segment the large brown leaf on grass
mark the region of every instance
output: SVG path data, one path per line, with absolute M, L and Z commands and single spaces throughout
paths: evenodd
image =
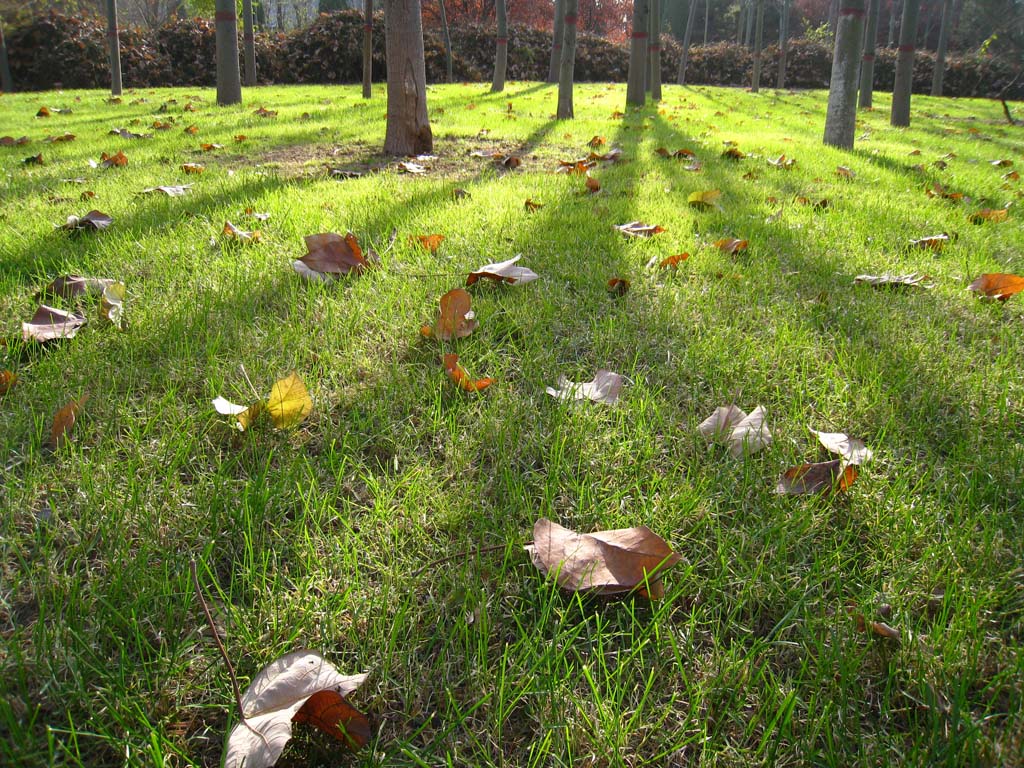
M 364 746 L 369 742 L 371 735 L 369 720 L 353 706 L 344 696 L 333 690 L 322 690 L 312 695 L 293 717 L 293 722 L 309 724 L 341 742 L 354 751 Z
M 32 341 L 45 342 L 57 339 L 68 338 L 73 338 L 77 332 L 87 321 L 85 317 L 76 313 L 62 310 L 42 304 L 37 309 L 30 321 L 22 323 L 22 335 L 24 341 Z
M 113 218 L 106 214 L 98 210 L 92 210 L 80 217 L 74 215 L 68 216 L 66 223 L 59 228 L 75 234 L 85 231 L 97 231 L 104 230 L 112 224 Z
M 433 326 L 421 326 L 421 335 L 445 341 L 469 336 L 478 325 L 471 310 L 471 295 L 463 289 L 459 288 L 449 291 L 440 298 L 438 314 Z
M 56 413 L 53 420 L 48 438 L 45 447 L 56 450 L 65 444 L 69 438 L 69 434 L 75 423 L 82 407 L 89 398 L 89 394 L 83 394 L 80 398 L 71 400 Z
M 776 487 L 776 493 L 787 495 L 811 495 L 815 494 L 830 495 L 836 492 L 845 492 L 856 479 L 858 475 L 857 467 L 853 464 L 844 466 L 842 458 L 831 461 L 816 463 L 806 463 L 785 470 Z
M 986 273 L 981 275 L 968 286 L 968 290 L 973 291 L 984 297 L 1005 301 L 1012 296 L 1024 290 L 1024 277 L 1008 273 Z
M 643 590 L 654 598 L 664 593 L 660 583 L 662 574 L 680 561 L 680 556 L 673 552 L 667 543 L 645 526 L 580 534 L 542 517 L 534 524 L 534 542 L 526 546 L 534 564 L 543 574 L 553 576 L 561 587 L 571 591 L 586 591 L 606 595 Z
M 292 735 L 293 721 L 310 722 L 320 727 L 320 721 L 327 725 L 331 715 L 330 706 L 335 700 L 318 701 L 300 717 L 296 717 L 314 695 L 324 691 L 344 697 L 354 692 L 366 678 L 365 674 L 344 676 L 318 652 L 303 649 L 286 655 L 273 662 L 258 673 L 242 697 L 242 705 L 245 721 L 235 725 L 231 732 L 223 762 L 224 768 L 268 768 L 277 761 Z M 354 743 L 359 743 L 359 734 L 368 734 L 368 727 L 363 716 L 353 710 L 337 713 L 349 717 L 344 730 Z M 340 720 L 333 723 L 336 727 L 343 724 Z
M 354 234 L 349 232 L 344 236 L 332 233 L 309 235 L 304 238 L 308 254 L 293 262 L 293 268 L 302 276 L 310 279 L 327 280 L 334 279 L 350 272 L 360 274 L 375 260 L 376 254 L 369 250 L 365 257 Z

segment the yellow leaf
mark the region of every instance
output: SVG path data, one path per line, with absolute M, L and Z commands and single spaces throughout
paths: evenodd
M 722 210 L 722 207 L 718 201 L 722 194 L 720 190 L 714 189 L 709 190 L 701 190 L 692 192 L 688 197 L 688 203 L 691 207 L 703 210 L 714 208 Z
M 312 412 L 313 404 L 305 386 L 296 373 L 292 372 L 289 376 L 275 383 L 272 388 L 266 407 L 276 427 L 282 429 L 295 426 L 304 420 Z

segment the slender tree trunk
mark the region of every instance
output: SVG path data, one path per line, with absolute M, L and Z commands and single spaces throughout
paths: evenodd
M 747 14 L 745 24 L 745 28 L 743 44 L 746 48 L 751 48 L 753 43 L 753 34 L 755 19 L 754 0 L 748 0 L 747 7 Z
M 649 76 L 651 97 L 653 102 L 660 102 L 662 98 L 661 67 L 661 0 L 651 0 L 650 39 L 650 44 L 648 50 L 649 66 L 650 72 Z M 691 4 L 695 4 L 697 0 L 691 0 Z
M 111 75 L 111 96 L 118 96 L 122 94 L 122 78 L 119 45 L 119 35 L 117 9 L 117 0 L 107 0 L 108 29 L 107 33 L 109 52 L 109 59 Z
M 696 7 L 698 0 L 689 0 L 689 6 L 681 53 L 678 66 L 677 81 L 680 86 L 685 85 L 686 72 L 688 63 L 688 57 L 692 31 Z
M 755 93 L 759 92 L 759 87 L 761 76 L 763 39 L 764 15 L 764 0 L 756 0 L 756 15 L 753 66 L 751 91 Z
M 630 50 L 627 78 L 627 94 L 626 99 L 627 105 L 644 106 L 646 98 L 644 86 L 648 17 L 648 0 L 634 0 Z
M 372 41 L 373 19 L 373 0 L 365 0 L 364 5 L 363 43 L 362 58 L 362 97 L 370 100 L 372 93 Z
M 910 111 L 915 45 L 920 0 L 904 0 L 903 14 L 901 19 L 900 38 L 896 63 L 890 122 L 897 127 L 910 125 Z
M 563 35 L 559 73 L 557 110 L 556 119 L 570 119 L 574 118 L 573 99 L 573 88 L 575 53 L 577 33 L 578 7 L 578 0 L 562 0 L 561 4 L 563 9 Z
M 824 136 L 824 144 L 847 149 L 853 149 L 855 131 L 859 66 L 862 53 L 865 0 L 845 0 L 844 7 L 839 11 Z
M 251 87 L 257 84 L 253 15 L 253 9 L 252 0 L 243 0 L 243 29 L 244 51 L 244 85 Z
M 889 19 L 888 28 L 887 47 L 890 48 L 894 47 L 895 43 L 895 39 L 897 7 L 897 0 L 889 0 Z
M 217 103 L 222 106 L 242 103 L 238 48 L 236 7 L 234 0 L 216 0 L 215 24 Z
M 6 43 L 4 35 L 3 24 L 2 18 L 0 18 L 0 89 L 5 93 L 10 93 L 14 91 L 9 63 Z
M 439 6 L 446 57 L 446 67 L 447 81 L 450 83 L 454 82 L 452 49 L 449 25 L 447 20 L 446 9 L 444 0 L 439 0 Z M 385 17 L 386 31 L 388 21 Z M 419 2 L 416 6 L 420 7 Z M 422 13 L 419 9 L 418 13 Z
M 840 0 L 830 0 L 828 15 L 828 26 L 834 42 L 837 34 L 838 21 L 840 6 Z
M 427 112 L 425 63 L 420 0 L 385 0 L 385 51 L 387 63 L 387 119 L 384 152 L 393 155 L 415 155 L 432 152 L 432 133 Z
M 869 8 L 866 27 L 860 76 L 859 108 L 868 108 L 872 106 L 874 68 L 881 0 L 869 0 Z
M 508 46 L 508 31 L 506 5 L 506 0 L 495 0 L 495 4 L 497 27 L 496 52 L 495 64 L 491 92 L 501 92 L 504 88 L 507 68 Z
M 707 46 L 708 42 L 710 7 L 711 0 L 705 0 L 704 15 L 704 24 L 703 45 Z
M 746 0 L 741 0 L 741 2 L 737 16 L 736 44 L 743 44 L 743 32 L 745 28 L 745 21 L 747 13 L 747 7 Z
M 790 0 L 783 0 L 782 5 L 780 21 L 780 36 L 778 70 L 776 87 L 782 90 L 785 86 L 786 71 L 789 47 L 789 36 Z
M 553 34 L 552 45 L 547 82 L 553 84 L 559 82 L 559 76 L 561 60 L 561 52 L 564 34 L 564 0 L 555 0 L 554 5 Z
M 931 96 L 941 96 L 943 91 L 943 85 L 946 53 L 947 49 L 949 29 L 952 13 L 952 0 L 944 0 L 934 70 L 931 91 Z

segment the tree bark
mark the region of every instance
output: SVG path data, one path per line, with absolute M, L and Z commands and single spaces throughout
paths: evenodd
M 627 78 L 627 90 L 626 101 L 627 105 L 644 106 L 646 99 L 644 84 L 648 19 L 648 0 L 634 0 L 629 60 Z
M 234 0 L 216 0 L 215 11 L 216 72 L 217 90 L 217 103 L 222 106 L 242 103 L 238 48 L 236 7 Z
M 243 30 L 244 52 L 244 85 L 251 87 L 257 85 L 253 14 L 252 0 L 243 0 Z
M 837 35 L 838 21 L 840 6 L 840 0 L 830 0 L 828 15 L 828 26 L 834 42 Z
M 931 96 L 941 96 L 943 91 L 943 85 L 946 53 L 947 49 L 949 29 L 952 13 L 952 0 L 944 0 L 937 46 L 935 66 L 931 89 Z
M 703 45 L 707 46 L 708 42 L 710 7 L 711 0 L 705 0 L 704 19 L 704 24 Z
M 678 66 L 677 81 L 680 86 L 685 85 L 685 80 L 688 61 L 688 56 L 696 7 L 698 0 L 689 0 L 690 3 L 687 15 L 687 20 L 682 45 L 682 49 Z
M 747 11 L 747 6 L 745 0 L 740 0 L 739 10 L 737 14 L 737 21 L 736 42 L 739 46 L 743 44 L 743 32 L 745 28 L 745 22 Z
M 752 81 L 751 90 L 755 93 L 759 92 L 759 87 L 761 76 L 763 39 L 764 15 L 764 0 L 756 0 L 756 14 Z
M 109 59 L 111 75 L 111 96 L 118 96 L 122 94 L 122 78 L 119 45 L 119 36 L 117 6 L 116 0 L 107 0 L 108 29 L 107 34 L 109 53 Z
M 855 131 L 859 64 L 862 52 L 865 0 L 845 0 L 843 8 L 839 11 L 824 136 L 824 144 L 847 149 L 853 149 Z
M 783 89 L 785 85 L 786 72 L 789 47 L 789 36 L 790 0 L 782 0 L 782 4 L 780 22 L 780 36 L 778 69 L 776 85 L 777 89 Z
M 372 92 L 372 40 L 373 18 L 373 0 L 365 0 L 364 9 L 362 64 L 362 98 L 367 99 L 371 98 Z
M 10 70 L 6 43 L 4 35 L 3 24 L 2 18 L 0 18 L 0 89 L 5 93 L 11 93 L 14 89 Z
M 869 0 L 869 8 L 867 19 L 860 75 L 859 108 L 868 108 L 872 106 L 873 90 L 874 65 L 880 12 L 881 0 Z
M 910 125 L 910 109 L 915 46 L 920 0 L 904 0 L 893 92 L 890 121 L 891 125 L 898 127 Z
M 420 0 L 385 0 L 385 48 L 387 64 L 387 121 L 384 152 L 393 155 L 416 155 L 432 152 L 432 134 L 427 111 L 424 49 Z
M 561 52 L 564 34 L 564 0 L 555 0 L 554 5 L 554 12 L 552 45 L 547 82 L 553 84 L 559 82 L 559 77 L 561 58 Z
M 504 88 L 507 69 L 508 49 L 508 30 L 506 6 L 506 0 L 495 0 L 497 28 L 496 51 L 495 66 L 492 83 L 491 92 L 501 92 Z
M 755 18 L 754 4 L 754 0 L 747 0 L 747 11 L 744 34 L 743 45 L 748 48 L 752 48 L 753 38 L 753 34 Z
M 578 0 L 562 0 L 561 4 L 563 9 L 563 36 L 559 72 L 557 110 L 556 119 L 570 119 L 574 118 L 573 101 L 573 88 L 575 53 L 577 33 L 578 5 Z
M 449 25 L 447 20 L 446 9 L 444 0 L 439 0 L 439 5 L 446 59 L 446 68 L 447 82 L 451 83 L 454 82 L 452 49 Z M 418 13 L 421 13 L 421 6 L 417 3 L 419 9 Z M 385 19 L 386 27 L 387 30 L 387 19 Z
M 651 0 L 650 33 L 648 52 L 650 89 L 652 101 L 660 102 L 662 98 L 661 67 L 661 0 Z M 695 4 L 697 0 L 691 0 L 691 4 Z
M 897 0 L 890 0 L 889 7 L 889 19 L 888 28 L 887 47 L 890 48 L 894 47 L 895 42 L 896 16 Z

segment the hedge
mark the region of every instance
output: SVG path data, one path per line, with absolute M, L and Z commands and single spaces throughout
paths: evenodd
M 14 86 L 27 91 L 55 88 L 103 88 L 109 85 L 105 22 L 98 18 L 64 16 L 53 11 L 8 30 L 7 39 Z M 287 34 L 256 33 L 258 79 L 264 83 L 353 83 L 361 81 L 363 19 L 358 10 L 321 14 L 310 26 Z M 123 81 L 127 87 L 215 84 L 215 37 L 213 21 L 204 19 L 177 19 L 154 31 L 120 30 Z M 946 95 L 996 97 L 1011 83 L 1005 98 L 1024 99 L 1024 78 L 1014 84 L 1016 72 L 1002 61 L 981 57 L 949 57 L 945 79 Z M 738 86 L 750 85 L 753 58 L 748 48 L 725 42 L 690 48 L 687 83 Z M 490 79 L 495 49 L 494 29 L 474 24 L 451 28 L 455 80 L 481 82 Z M 579 34 L 575 78 L 582 82 L 624 82 L 629 55 L 626 47 L 592 35 Z M 509 31 L 508 77 L 513 80 L 544 80 L 547 75 L 551 41 L 550 33 L 513 25 Z M 791 41 L 787 65 L 787 88 L 828 88 L 832 57 L 828 46 L 800 39 Z M 439 31 L 427 29 L 424 38 L 428 81 L 441 83 L 447 78 L 444 47 Z M 875 60 L 875 88 L 883 92 L 893 89 L 896 51 L 880 47 Z M 914 69 L 914 93 L 929 93 L 934 62 L 932 52 L 917 52 Z M 662 76 L 665 83 L 674 83 L 681 45 L 669 35 L 663 37 Z M 382 14 L 375 16 L 373 74 L 378 82 L 386 76 Z M 767 88 L 775 84 L 778 48 L 771 45 L 764 50 L 761 85 Z

